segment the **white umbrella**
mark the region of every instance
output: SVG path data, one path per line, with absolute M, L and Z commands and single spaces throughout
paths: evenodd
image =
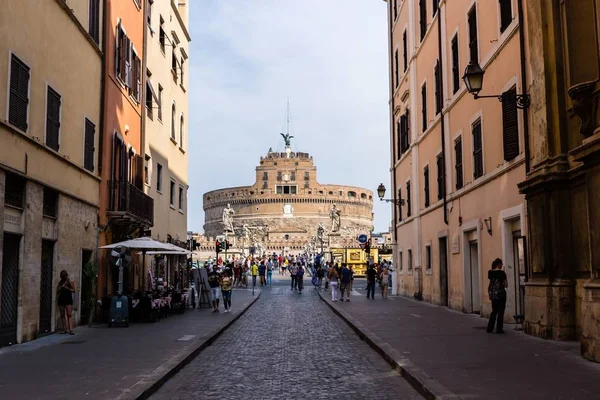
M 181 251 L 171 250 L 167 250 L 165 251 L 148 251 L 144 254 L 149 255 L 190 255 L 190 252 L 188 251 Z
M 143 237 L 124 241 L 107 245 L 99 248 L 104 249 L 111 249 L 122 246 L 129 248 L 142 250 L 145 252 L 148 250 L 174 250 L 172 245 L 154 240 L 149 237 Z

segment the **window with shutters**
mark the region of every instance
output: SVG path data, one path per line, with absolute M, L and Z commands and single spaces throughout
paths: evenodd
M 58 192 L 54 190 L 44 186 L 43 191 L 43 216 L 47 217 L 56 218 L 57 216 Z
M 147 13 L 146 11 L 147 17 L 147 24 L 150 28 L 151 27 L 152 13 L 152 8 L 154 0 L 146 0 L 146 7 Z
M 158 118 L 161 122 L 162 120 L 162 108 L 163 92 L 163 88 L 159 83 L 158 87 L 159 91 L 158 96 L 157 115 Z
M 440 63 L 438 59 L 434 68 L 435 90 L 435 109 L 436 115 L 440 114 L 442 109 L 442 99 L 441 74 Z
M 444 177 L 444 173 L 443 158 L 441 153 L 437 155 L 436 160 L 437 174 L 437 178 L 438 200 L 443 198 L 445 193 Z
M 424 133 L 427 129 L 428 122 L 427 115 L 427 90 L 426 83 L 424 83 L 421 90 L 421 94 L 422 100 L 421 98 L 422 108 L 422 130 Z
M 89 21 L 88 32 L 90 36 L 96 44 L 99 44 L 99 38 L 100 4 L 100 0 L 89 0 L 89 8 L 88 12 L 89 16 Z
M 478 63 L 478 41 L 477 18 L 477 9 L 475 4 L 468 14 L 468 22 L 469 42 L 469 46 L 470 62 Z
M 85 120 L 84 137 L 84 168 L 90 172 L 94 172 L 94 166 L 95 144 L 95 124 L 86 118 Z
M 424 207 L 427 208 L 430 204 L 430 199 L 429 172 L 429 166 L 425 166 L 423 171 L 424 181 Z
M 175 186 L 176 184 L 174 180 L 172 178 L 170 181 L 170 206 L 174 207 L 175 203 Z
M 177 58 L 175 50 L 175 47 L 173 47 L 172 50 L 172 66 L 171 64 L 172 70 L 172 74 L 175 81 L 177 81 L 177 75 L 178 77 L 177 71 L 178 61 L 177 63 Z M 172 41 L 171 41 L 172 43 L 174 42 Z
M 398 53 L 398 49 L 395 50 L 394 59 L 394 71 L 395 87 L 397 88 L 399 85 L 399 64 Z
M 410 146 L 410 128 L 409 109 L 405 110 L 402 133 L 403 152 L 409 151 L 408 150 Z
M 479 120 L 472 125 L 473 144 L 473 172 L 474 180 L 484 175 L 483 161 L 483 153 L 482 136 L 482 132 L 481 121 Z
M 394 22 L 397 19 L 398 15 L 397 0 L 394 0 L 393 3 L 393 8 L 394 18 Z
M 426 0 L 420 0 L 419 2 L 420 18 L 420 40 L 423 41 L 427 31 L 427 15 L 426 4 Z
M 57 152 L 59 149 L 60 122 L 61 112 L 61 96 L 49 86 L 47 86 L 46 115 L 46 132 L 45 145 Z
M 439 6 L 439 1 L 441 0 L 432 0 L 432 15 L 435 16 L 437 14 Z
M 142 66 L 141 65 L 141 61 L 133 47 L 132 46 L 131 53 L 131 69 L 132 69 L 130 81 L 130 87 L 129 92 L 133 99 L 139 104 L 141 100 L 141 86 L 142 82 L 141 75 Z
M 452 74 L 453 90 L 453 94 L 459 90 L 460 86 L 460 69 L 459 54 L 458 39 L 458 35 L 455 35 L 451 42 L 452 64 Z
M 513 17 L 512 16 L 512 0 L 499 0 L 500 14 L 500 32 L 503 33 L 508 27 L 512 22 Z
M 125 33 L 121 26 L 121 23 L 119 22 L 116 28 L 116 39 L 115 62 L 115 73 L 117 77 L 123 82 L 125 78 L 124 71 L 125 43 L 126 38 Z
M 148 115 L 150 119 L 152 119 L 153 113 L 153 107 L 152 90 L 150 81 L 148 80 L 146 84 L 145 103 Z
M 404 151 L 403 150 L 403 116 L 401 116 L 397 121 L 396 125 L 397 137 L 397 159 L 401 158 Z
M 173 101 L 172 107 L 171 126 L 171 137 L 174 141 L 176 138 L 175 130 L 176 128 L 176 107 L 174 102 Z
M 163 169 L 162 165 L 157 163 L 157 192 L 162 192 L 162 169 Z
M 407 214 L 407 218 L 411 216 L 412 212 L 411 201 L 411 182 L 409 181 L 407 181 L 406 186 L 406 196 Z
M 408 49 L 407 36 L 407 32 L 406 29 L 403 33 L 403 68 L 404 72 L 406 72 L 408 64 L 407 59 L 408 61 Z
M 165 50 L 166 34 L 164 28 L 164 22 L 165 22 L 161 14 L 160 18 L 159 37 L 159 42 L 160 50 L 162 51 L 163 55 L 165 54 Z
M 184 61 L 185 61 L 183 57 L 181 57 L 180 66 L 180 85 L 183 86 L 184 84 Z
M 407 266 L 408 271 L 412 271 L 413 269 L 413 263 L 412 254 L 412 250 L 409 249 L 408 252 L 408 268 Z
M 145 156 L 144 163 L 144 182 L 146 185 L 150 185 L 150 173 L 149 169 L 150 167 L 150 163 L 151 157 L 150 156 L 146 154 Z
M 5 205 L 16 208 L 22 209 L 24 204 L 25 188 L 26 183 L 25 179 L 11 173 L 6 173 L 5 180 Z
M 516 103 L 516 88 L 513 88 L 502 94 L 502 108 L 503 130 L 503 138 L 504 160 L 508 161 L 513 159 L 519 155 L 519 140 L 518 117 L 518 111 Z
M 426 270 L 431 271 L 432 265 L 431 250 L 431 246 L 429 245 L 427 245 L 425 249 L 426 251 L 425 264 Z
M 184 131 L 184 118 L 183 113 L 180 117 L 180 124 L 179 128 L 180 128 L 179 142 L 179 146 L 182 150 L 183 149 Z
M 23 131 L 27 131 L 28 127 L 28 114 L 29 94 L 30 68 L 22 61 L 13 54 L 11 56 L 10 83 L 9 106 L 9 123 Z
M 179 211 L 182 212 L 183 212 L 184 208 L 184 190 L 183 186 L 179 186 L 178 206 Z
M 455 159 L 455 164 L 456 186 L 457 191 L 463 187 L 463 158 L 462 143 L 462 139 L 460 136 L 454 141 Z
M 402 221 L 402 205 L 400 201 L 399 201 L 397 206 L 398 208 L 398 220 L 401 221 Z M 402 199 L 402 188 L 399 188 L 398 191 L 398 198 L 399 200 Z

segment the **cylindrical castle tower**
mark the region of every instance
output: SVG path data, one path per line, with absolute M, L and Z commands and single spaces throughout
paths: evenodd
M 289 147 L 285 153 L 268 152 L 266 156 L 260 158 L 260 163 L 256 168 L 255 185 L 220 189 L 205 193 L 203 197 L 203 206 L 205 213 L 205 223 L 204 228 L 206 237 L 216 237 L 223 234 L 222 213 L 229 203 L 235 212 L 233 219 L 236 234 L 241 235 L 244 225 L 250 228 L 261 228 L 268 233 L 263 243 L 268 252 L 301 251 L 316 233 L 320 222 L 325 227 L 324 242 L 324 249 L 330 244 L 337 246 L 353 246 L 357 244 L 356 237 L 362 233 L 368 234 L 372 230 L 373 220 L 373 196 L 371 191 L 354 186 L 321 184 L 317 183 L 317 169 L 311 156 L 307 153 L 289 151 Z M 334 204 L 341 213 L 340 230 L 332 233 L 330 212 Z

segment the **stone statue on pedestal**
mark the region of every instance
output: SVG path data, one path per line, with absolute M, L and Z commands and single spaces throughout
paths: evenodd
M 333 205 L 330 211 L 330 216 L 332 225 L 331 226 L 331 231 L 333 232 L 337 232 L 340 230 L 341 220 L 341 210 L 338 210 L 336 204 L 333 204 Z
M 235 232 L 233 224 L 233 214 L 235 214 L 235 212 L 231 207 L 229 203 L 228 203 L 226 208 L 223 209 L 222 218 L 222 220 L 224 232 L 230 233 L 235 233 Z

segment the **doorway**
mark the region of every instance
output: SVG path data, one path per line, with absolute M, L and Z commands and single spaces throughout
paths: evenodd
M 521 231 L 515 231 L 513 234 L 513 238 L 514 270 L 514 278 L 515 286 L 514 290 L 515 302 L 515 315 L 524 315 L 525 281 L 526 283 L 526 246 L 525 237 L 521 235 Z
M 480 313 L 481 298 L 480 281 L 479 261 L 478 252 L 478 241 L 469 241 L 469 272 L 468 276 L 470 287 L 471 312 L 478 314 Z
M 447 253 L 447 237 L 439 238 L 439 251 L 440 273 L 440 290 L 441 296 L 440 305 L 448 307 L 448 276 Z
M 41 261 L 40 284 L 40 304 L 39 325 L 38 334 L 41 335 L 50 333 L 52 329 L 52 315 L 53 281 L 54 271 L 53 267 L 54 251 L 55 242 L 47 240 L 42 240 L 42 254 Z
M 80 316 L 81 314 L 80 324 L 88 324 L 95 305 L 93 292 L 96 276 L 95 265 L 91 264 L 93 262 L 92 258 L 93 252 L 89 250 L 82 250 L 81 267 L 81 285 Z
M 2 284 L 0 288 L 0 346 L 2 346 L 16 343 L 17 339 L 18 303 L 19 280 L 20 246 L 21 236 L 4 232 L 4 239 L 2 263 Z

